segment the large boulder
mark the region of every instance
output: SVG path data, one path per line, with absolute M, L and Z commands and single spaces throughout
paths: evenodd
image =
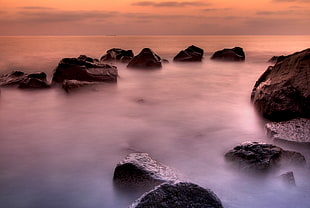
M 20 84 L 27 76 L 28 75 L 21 71 L 14 71 L 9 73 L 1 75 L 0 76 L 0 86 L 12 86 Z
M 140 68 L 144 69 L 157 68 L 161 68 L 162 66 L 161 58 L 156 54 L 149 48 L 144 48 L 140 53 L 133 58 L 131 60 L 128 64 L 127 67 L 130 68 Z
M 99 64 L 95 59 L 92 63 L 87 57 L 81 56 L 77 58 L 65 58 L 61 60 L 54 72 L 53 77 L 53 82 L 61 83 L 65 80 L 75 80 L 93 82 L 116 82 L 117 80 L 118 72 L 116 67 L 106 64 Z
M 223 208 L 222 204 L 219 198 L 211 190 L 203 188 L 193 183 L 180 182 L 178 183 L 167 183 L 163 184 L 148 192 L 143 195 L 130 206 L 130 208 Z
M 286 120 L 299 117 L 310 118 L 310 49 L 306 49 L 306 50 L 287 56 L 283 60 L 279 61 L 273 66 L 269 66 L 268 68 L 261 76 L 255 84 L 251 95 L 251 99 L 257 109 L 262 115 L 271 120 Z
M 211 57 L 211 59 L 215 60 L 226 61 L 244 61 L 245 59 L 245 54 L 242 48 L 240 47 L 235 47 L 231 49 L 226 49 L 226 48 L 222 50 L 216 51 Z
M 46 73 L 42 72 L 40 72 L 36 73 L 28 74 L 20 83 L 18 87 L 22 89 L 31 88 L 35 88 L 40 89 L 49 88 L 50 86 L 47 82 L 47 77 Z
M 181 51 L 175 56 L 173 60 L 175 61 L 182 62 L 198 62 L 202 60 L 204 54 L 204 50 L 196 46 L 192 45 L 193 46 L 190 46 L 186 49 Z
M 255 142 L 245 142 L 235 147 L 229 151 L 225 154 L 225 158 L 230 161 L 237 165 L 240 169 L 247 171 L 262 171 L 262 172 L 270 170 L 274 168 L 282 166 L 295 165 L 304 165 L 306 161 L 304 156 L 300 153 L 292 151 L 285 150 L 279 147 L 272 144 L 261 143 Z
M 164 182 L 171 181 L 176 181 L 178 177 L 175 172 L 170 168 L 154 160 L 146 153 L 130 153 L 125 159 L 118 163 L 115 169 L 113 178 L 114 184 L 118 186 L 118 187 L 127 188 L 143 187 L 147 188 L 151 187 L 151 188 Z
M 296 118 L 298 119 L 287 120 L 289 121 L 275 122 L 270 122 L 265 125 L 266 132 L 268 136 L 277 141 L 284 141 L 289 142 L 300 143 L 304 144 L 305 143 L 310 144 L 310 119 L 302 118 Z
M 113 48 L 106 51 L 106 54 L 101 57 L 100 61 L 120 61 L 126 63 L 128 63 L 134 56 L 134 54 L 132 50 L 126 50 L 118 48 Z

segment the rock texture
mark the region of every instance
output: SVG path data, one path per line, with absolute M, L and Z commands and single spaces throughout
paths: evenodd
M 62 87 L 65 91 L 69 93 L 70 91 L 84 86 L 96 84 L 98 82 L 88 82 L 84 81 L 72 80 L 64 80 L 63 85 L 62 83 Z
M 302 118 L 279 122 L 270 122 L 265 125 L 266 132 L 268 136 L 275 140 L 293 142 L 302 143 L 306 143 L 310 144 L 310 119 Z
M 13 72 L 6 74 L 0 75 L 0 86 L 11 86 L 20 84 L 26 77 L 28 75 L 21 71 L 13 71 Z
M 181 51 L 175 56 L 173 60 L 175 61 L 184 62 L 198 62 L 202 60 L 204 54 L 204 50 L 196 46 L 192 45 L 193 46 L 190 46 L 186 49 Z
M 42 72 L 37 72 L 39 73 L 33 73 L 26 76 L 20 83 L 18 87 L 23 89 L 30 88 L 35 89 L 33 88 L 40 89 L 49 88 L 50 86 L 47 82 L 47 77 L 46 73 Z
M 274 56 L 267 61 L 273 63 L 279 62 L 285 59 L 287 56 L 282 56 L 284 55 L 280 56 Z
M 144 48 L 141 52 L 130 61 L 127 66 L 129 68 L 137 68 L 148 69 L 157 68 L 161 68 L 162 66 L 161 58 L 150 49 L 148 48 Z
M 147 193 L 143 195 L 136 201 L 129 208 L 223 208 L 222 204 L 220 200 L 211 190 L 203 188 L 195 184 L 189 183 L 182 182 L 174 184 L 170 183 L 166 183 L 159 186 Z
M 120 61 L 126 63 L 128 63 L 134 56 L 134 54 L 132 50 L 126 50 L 118 48 L 111 48 L 113 49 L 109 49 L 104 56 L 101 57 L 100 61 Z
M 255 142 L 246 142 L 235 147 L 231 150 L 225 154 L 225 158 L 230 161 L 236 164 L 240 169 L 254 171 L 266 171 L 279 166 L 294 165 L 304 165 L 306 161 L 305 162 L 305 157 L 301 154 L 297 152 L 284 150 L 281 148 L 272 144 L 268 144 Z
M 242 48 L 240 47 L 235 47 L 231 49 L 225 49 L 218 51 L 217 51 L 212 55 L 211 59 L 215 60 L 228 61 L 244 61 L 245 59 L 245 54 Z
M 305 50 L 288 56 L 282 60 L 277 62 L 274 66 L 270 66 L 261 76 L 255 84 L 251 96 L 252 101 L 259 112 L 268 119 L 276 121 L 285 120 L 299 117 L 310 118 L 310 48 Z
M 93 58 L 91 62 L 89 57 L 81 56 L 77 58 L 65 58 L 61 60 L 54 72 L 53 77 L 53 82 L 61 83 L 65 80 L 75 80 L 93 82 L 116 82 L 117 80 L 118 72 L 116 67 L 107 64 L 103 64 L 97 63 Z
M 170 168 L 154 160 L 146 153 L 132 153 L 127 156 L 124 160 L 117 164 L 114 173 L 113 179 L 115 184 L 119 187 L 129 187 L 127 188 L 134 187 L 153 187 L 167 181 L 174 181 L 178 178 L 175 172 Z

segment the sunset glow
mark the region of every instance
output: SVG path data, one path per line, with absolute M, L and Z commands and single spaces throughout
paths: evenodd
M 0 19 L 0 35 L 154 35 L 203 35 L 214 34 L 218 35 L 243 34 L 296 34 L 303 35 L 310 34 L 310 0 L 272 0 L 250 1 L 238 0 L 240 1 L 224 0 L 216 1 L 212 0 L 206 1 L 193 0 L 183 1 L 176 1 L 150 0 L 146 1 L 136 0 L 128 0 L 108 1 L 96 0 L 92 1 L 78 0 L 66 0 L 60 1 L 48 0 L 44 1 L 32 0 L 27 1 L 15 0 L 1 0 Z

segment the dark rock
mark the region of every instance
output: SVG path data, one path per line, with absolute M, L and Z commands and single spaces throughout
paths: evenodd
M 242 48 L 240 47 L 235 47 L 231 49 L 224 49 L 216 52 L 212 55 L 211 59 L 215 60 L 228 61 L 244 61 L 245 59 L 245 54 Z
M 52 81 L 57 82 L 62 82 L 65 80 L 74 80 L 94 82 L 116 82 L 117 80 L 118 72 L 116 67 L 106 64 L 102 64 L 96 63 L 96 61 L 92 62 L 86 61 L 82 58 L 65 58 L 61 60 L 54 72 Z
M 183 182 L 172 184 L 174 183 L 166 183 L 159 186 L 147 193 L 143 195 L 130 206 L 130 208 L 223 208 L 222 204 L 219 198 L 211 190 L 203 188 L 195 184 Z
M 125 50 L 118 48 L 111 48 L 113 49 L 109 49 L 104 56 L 101 57 L 100 61 L 120 61 L 126 63 L 128 63 L 134 56 L 134 54 L 132 50 Z
M 174 171 L 170 168 L 154 160 L 146 153 L 132 153 L 127 156 L 124 160 L 118 163 L 114 171 L 114 177 L 113 175 L 114 184 L 118 186 L 123 188 L 142 187 L 153 187 L 167 181 L 173 181 L 177 180 L 177 176 Z
M 301 143 L 306 143 L 310 144 L 310 119 L 302 118 L 298 118 L 300 119 L 293 119 L 288 121 L 278 122 L 270 122 L 265 125 L 266 132 L 268 136 L 275 140 L 280 141 L 294 142 Z
M 267 171 L 279 166 L 292 165 L 305 165 L 305 157 L 301 154 L 297 152 L 285 150 L 279 147 L 272 144 L 268 144 L 255 142 L 246 142 L 235 147 L 231 150 L 225 154 L 225 158 L 229 161 L 231 161 L 237 165 L 241 169 L 248 171 Z
M 255 106 L 260 113 L 268 119 L 277 121 L 290 119 L 299 117 L 310 118 L 310 49 L 309 49 L 289 55 L 281 61 L 279 61 L 273 66 L 269 66 L 268 68 L 261 76 L 255 84 L 251 94 L 251 98 Z
M 295 187 L 296 185 L 294 175 L 292 171 L 285 173 L 280 175 L 280 179 L 281 178 L 283 183 L 287 186 L 291 187 Z
M 267 61 L 273 63 L 279 62 L 285 59 L 287 56 L 273 56 L 272 58 Z
M 32 78 L 39 79 L 45 81 L 46 81 L 47 76 L 46 73 L 42 72 L 36 72 L 38 73 L 34 73 L 27 75 L 27 78 Z
M 16 85 L 20 84 L 26 77 L 28 75 L 23 72 L 19 71 L 13 71 L 13 72 L 6 74 L 0 75 L 0 86 L 9 86 Z
M 184 62 L 198 62 L 202 60 L 204 54 L 204 50 L 196 46 L 192 45 L 193 46 L 190 46 L 186 49 L 181 51 L 175 56 L 173 60 L 175 61 Z
M 152 68 L 160 68 L 162 67 L 161 58 L 150 49 L 148 48 L 144 48 L 138 55 L 131 59 L 127 66 L 129 68 L 143 68 L 147 69 Z
M 23 89 L 28 88 L 35 88 L 40 89 L 49 88 L 50 86 L 47 82 L 47 77 L 46 73 L 42 72 L 38 72 L 36 73 L 28 74 L 20 83 L 18 87 Z
M 98 59 L 94 59 L 85 55 L 81 55 L 76 59 L 86 62 L 95 63 L 100 61 Z
M 84 81 L 72 80 L 64 80 L 63 85 L 62 83 L 62 88 L 67 92 L 69 93 L 71 90 L 79 88 L 84 86 L 96 84 L 96 82 L 88 82 Z

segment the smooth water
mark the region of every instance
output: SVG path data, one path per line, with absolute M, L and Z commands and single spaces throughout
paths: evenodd
M 175 169 L 184 180 L 193 182 L 213 190 L 223 202 L 225 208 L 297 207 L 302 208 L 310 207 L 310 170 L 309 165 L 303 168 L 288 167 L 264 177 L 252 176 L 233 169 L 225 162 L 223 155 L 231 148 L 244 141 L 254 141 L 271 142 L 264 134 L 263 126 L 265 121 L 257 115 L 250 101 L 250 93 L 255 82 L 268 65 L 267 60 L 275 55 L 286 55 L 310 47 L 310 36 L 132 36 L 93 36 L 89 37 L 0 37 L 0 69 L 2 73 L 17 70 L 32 72 L 45 70 L 51 79 L 52 72 L 62 57 L 78 57 L 81 53 L 98 59 L 107 50 L 114 47 L 133 49 L 136 55 L 143 47 L 150 47 L 163 58 L 169 59 L 170 63 L 164 65 L 161 70 L 133 70 L 120 63 L 115 63 L 119 70 L 119 78 L 116 84 L 105 83 L 76 90 L 69 94 L 58 88 L 43 90 L 21 90 L 14 88 L 2 88 L 0 98 L 0 207 L 9 208 L 63 208 L 128 207 L 142 192 L 120 193 L 113 186 L 112 178 L 115 165 L 131 152 L 147 152 L 155 159 Z M 222 48 L 236 46 L 243 47 L 246 53 L 246 61 L 242 63 L 215 62 L 209 59 L 212 53 Z M 173 63 L 172 59 L 179 51 L 193 44 L 204 49 L 206 54 L 202 63 Z M 277 176 L 289 170 L 294 170 L 297 187 L 289 188 L 283 185 Z M 306 155 L 309 162 L 310 149 L 282 145 L 282 147 L 299 151 Z

